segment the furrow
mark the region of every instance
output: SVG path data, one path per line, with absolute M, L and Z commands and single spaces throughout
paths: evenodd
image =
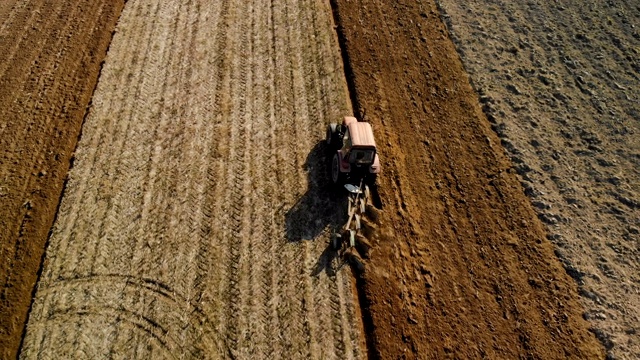
M 32 0 L 6 0 L 0 3 L 0 16 L 3 16 L 5 20 L 0 25 L 0 37 L 4 37 L 7 28 L 13 28 L 13 22 L 16 15 L 18 13 L 26 7 L 26 5 Z
M 17 46 L 13 48 L 14 52 L 10 54 L 6 62 L 0 62 L 0 79 L 22 78 L 24 81 L 8 81 L 8 84 L 18 86 L 14 88 L 8 88 L 4 90 L 8 94 L 17 92 L 23 95 L 14 103 L 0 109 L 0 117 L 17 115 L 4 113 L 5 110 L 9 112 L 27 110 L 33 119 L 39 113 L 46 110 L 45 105 L 41 100 L 52 86 L 53 75 L 59 66 L 63 55 L 69 42 L 65 35 L 71 32 L 68 30 L 78 25 L 69 16 L 60 30 L 50 28 L 59 22 L 47 20 L 44 31 L 51 32 L 51 40 L 37 46 Z M 16 154 L 16 146 L 29 143 L 23 139 L 38 131 L 45 130 L 53 117 L 45 117 L 44 121 L 32 121 L 26 122 L 27 126 L 21 127 L 22 133 L 13 132 L 12 137 L 0 137 L 0 147 L 9 149 L 8 154 Z M 81 7 L 59 1 L 58 15 L 60 19 L 64 18 L 63 14 L 70 13 L 74 18 Z M 7 67 L 11 64 L 32 64 L 28 67 Z M 13 58 L 16 54 L 20 54 L 24 61 L 17 61 Z M 28 184 L 21 184 L 23 193 Z M 43 57 L 47 60 L 44 64 L 39 62 Z M 46 56 L 54 52 L 57 56 Z M 32 22 L 29 26 L 35 28 Z M 3 64 L 8 64 L 3 70 Z M 22 125 L 19 121 L 16 125 Z M 5 141 L 9 142 L 8 147 Z
M 250 265 L 249 279 L 250 285 L 247 334 L 246 353 L 251 354 L 267 354 L 269 345 L 267 337 L 270 332 L 268 324 L 269 315 L 268 310 L 268 290 L 265 286 L 265 279 L 271 279 L 270 255 L 268 245 L 268 230 L 266 226 L 266 218 L 271 211 L 268 201 L 265 180 L 269 177 L 271 169 L 266 167 L 266 144 L 269 128 L 269 121 L 264 110 L 265 106 L 266 74 L 263 61 L 266 57 L 265 39 L 268 35 L 264 23 L 266 11 L 264 7 L 266 2 L 256 2 L 252 8 L 251 14 L 250 63 L 252 79 L 248 94 L 251 106 L 251 110 L 248 114 L 251 124 L 251 133 L 249 137 L 251 145 L 248 155 L 250 174 L 250 225 L 249 245 L 250 255 L 248 261 Z
M 33 9 L 29 5 L 29 1 L 22 2 L 22 4 L 15 6 L 11 13 L 11 18 L 23 24 L 9 23 L 9 17 L 0 30 L 0 36 L 4 36 L 6 29 L 22 27 L 22 30 L 15 30 L 22 35 L 16 42 L 4 42 L 1 47 L 3 56 L 7 56 L 0 64 L 0 79 L 3 79 L 8 71 L 12 71 L 10 65 L 16 63 L 14 59 L 18 53 L 25 58 L 32 58 L 38 54 L 38 50 L 44 49 L 45 43 L 41 46 L 25 47 L 23 43 L 29 38 L 29 35 L 37 31 L 49 31 L 51 26 L 54 26 L 55 21 L 45 22 L 42 29 L 35 26 L 44 22 L 40 20 L 44 10 L 42 7 Z M 62 9 L 66 4 L 63 2 L 56 2 L 57 7 L 51 10 L 51 14 L 56 14 L 55 18 L 58 17 L 63 13 Z M 25 48 L 31 51 L 27 53 L 24 53 Z M 5 46 L 11 46 L 8 50 Z
M 232 121 L 231 136 L 231 171 L 228 175 L 230 194 L 231 215 L 230 228 L 230 256 L 228 266 L 228 299 L 229 305 L 227 315 L 228 327 L 226 335 L 228 348 L 231 356 L 239 356 L 243 350 L 243 336 L 246 318 L 245 304 L 247 300 L 245 275 L 247 265 L 246 260 L 247 234 L 248 212 L 250 205 L 245 195 L 250 193 L 247 184 L 248 180 L 247 157 L 246 149 L 250 144 L 248 136 L 247 107 L 248 70 L 247 65 L 248 47 L 248 26 L 247 11 L 238 4 L 234 7 L 237 12 L 236 22 L 238 33 L 236 47 L 237 54 L 232 72 L 232 93 L 236 96 L 232 101 L 233 107 L 229 121 Z

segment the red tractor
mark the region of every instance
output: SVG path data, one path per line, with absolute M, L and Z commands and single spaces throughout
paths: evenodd
M 346 116 L 341 125 L 333 123 L 327 126 L 326 142 L 332 155 L 331 166 L 331 178 L 333 183 L 337 185 L 350 184 L 361 186 L 363 182 L 370 185 L 374 183 L 378 174 L 380 173 L 380 165 L 372 128 L 370 124 L 366 122 L 358 122 L 356 117 Z

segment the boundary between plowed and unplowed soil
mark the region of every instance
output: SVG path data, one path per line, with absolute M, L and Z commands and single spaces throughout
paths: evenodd
M 367 265 L 367 271 L 358 282 L 370 358 L 603 358 L 603 350 L 582 318 L 575 285 L 562 268 L 495 135 L 491 130 L 434 2 L 401 1 L 384 3 L 366 0 L 331 0 L 354 111 L 374 125 L 384 169 L 379 191 L 384 208 L 374 240 L 375 248 Z

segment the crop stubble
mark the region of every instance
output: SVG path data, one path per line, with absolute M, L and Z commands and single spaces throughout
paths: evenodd
M 340 219 L 326 207 L 334 205 L 328 197 L 319 197 L 321 182 L 308 174 L 320 174 L 324 160 L 318 149 L 324 123 L 334 121 L 349 110 L 339 55 L 332 30 L 329 4 L 313 1 L 224 1 L 211 3 L 203 1 L 162 2 L 129 0 L 121 16 L 101 76 L 56 221 L 30 317 L 22 353 L 26 357 L 81 356 L 251 358 L 359 358 L 364 357 L 349 272 L 321 271 L 329 227 Z

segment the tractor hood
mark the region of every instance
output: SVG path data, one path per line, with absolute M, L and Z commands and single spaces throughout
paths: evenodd
M 350 122 L 348 125 L 349 132 L 351 138 L 352 146 L 361 147 L 370 147 L 375 148 L 376 146 L 371 125 L 366 122 Z

